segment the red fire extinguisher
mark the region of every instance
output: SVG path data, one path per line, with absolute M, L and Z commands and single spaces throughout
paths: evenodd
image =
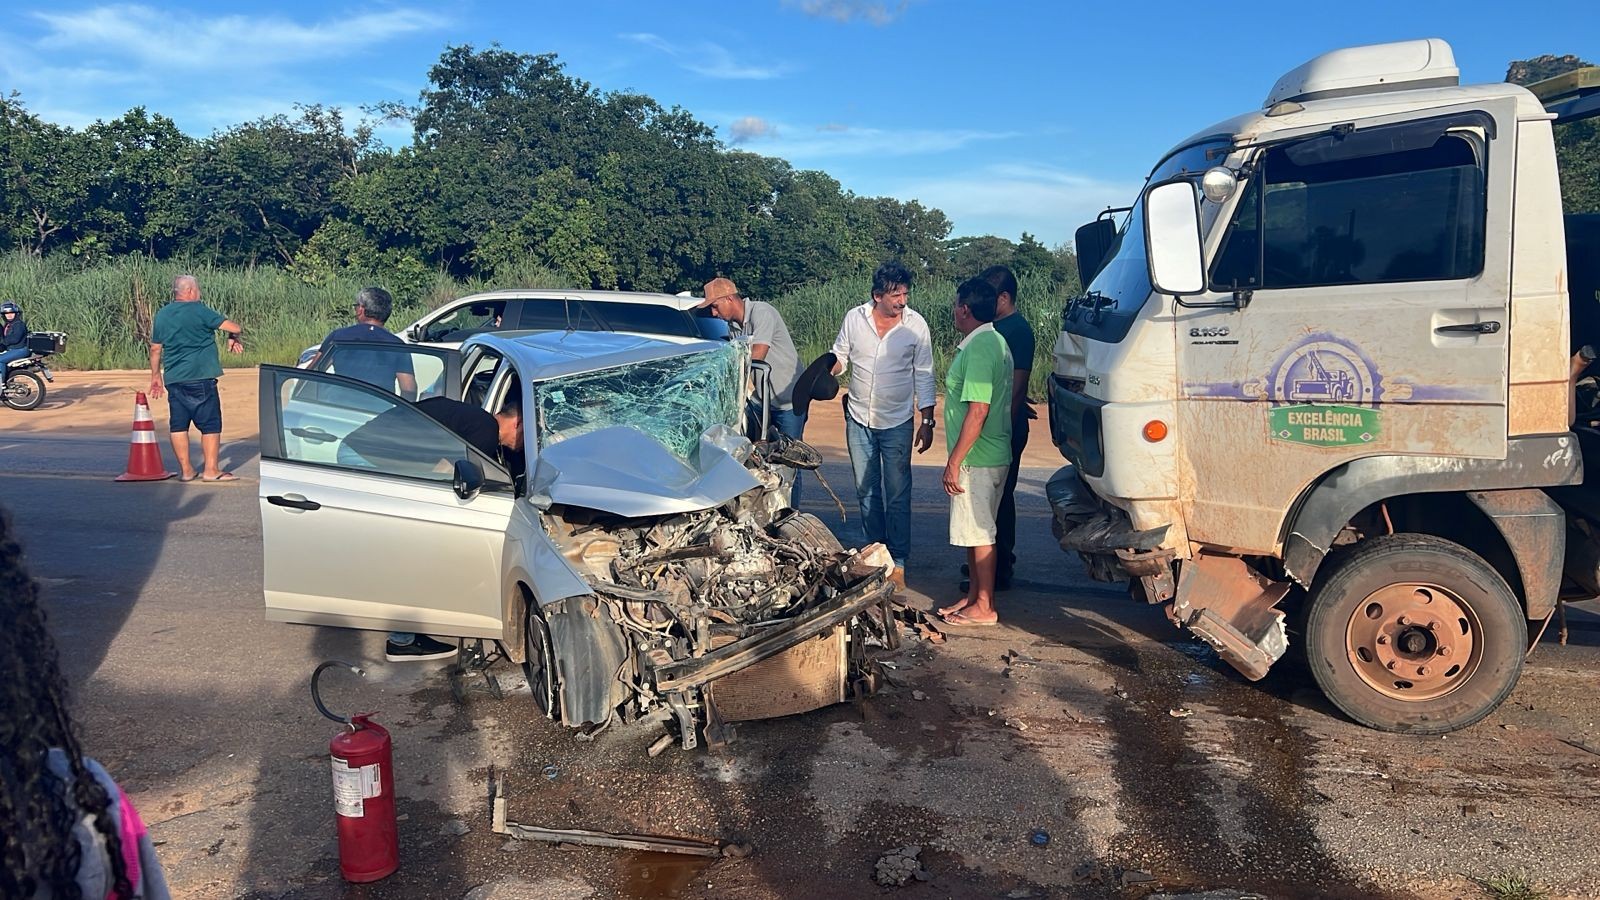
M 370 712 L 346 717 L 331 713 L 321 700 L 318 690 L 318 679 L 329 667 L 343 667 L 364 677 L 364 670 L 345 662 L 327 661 L 318 666 L 311 679 L 311 696 L 320 714 L 347 727 L 332 738 L 330 747 L 341 872 L 346 881 L 360 883 L 378 881 L 398 868 L 398 841 L 390 733 L 370 719 Z

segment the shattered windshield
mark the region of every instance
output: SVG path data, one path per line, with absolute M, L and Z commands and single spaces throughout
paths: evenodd
M 552 379 L 535 384 L 540 444 L 544 446 L 600 429 L 620 425 L 635 428 L 661 443 L 679 457 L 689 459 L 698 446 L 701 434 L 717 423 L 737 428 L 741 425 L 748 342 L 736 341 L 705 351 Z

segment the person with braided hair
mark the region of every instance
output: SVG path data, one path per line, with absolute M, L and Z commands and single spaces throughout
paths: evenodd
M 21 548 L 13 537 L 8 515 L 0 508 L 0 897 L 44 900 L 169 900 L 170 894 L 151 841 L 134 807 L 101 765 L 81 751 L 67 707 L 65 683 L 59 669 L 58 654 L 39 603 L 38 588 L 24 567 Z

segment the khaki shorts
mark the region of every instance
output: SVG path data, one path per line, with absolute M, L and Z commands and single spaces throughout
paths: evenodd
M 959 482 L 965 492 L 951 496 L 949 540 L 952 545 L 966 547 L 992 545 L 996 543 L 997 528 L 996 519 L 1009 467 L 975 467 L 961 466 Z

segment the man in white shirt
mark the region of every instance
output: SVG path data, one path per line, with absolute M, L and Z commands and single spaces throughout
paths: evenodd
M 849 372 L 846 425 L 846 437 L 856 482 L 860 518 L 867 542 L 884 542 L 896 566 L 892 579 L 901 589 L 905 587 L 904 571 L 910 549 L 911 509 L 911 452 L 914 441 L 917 453 L 925 452 L 933 441 L 935 389 L 930 331 L 922 315 L 907 306 L 912 275 L 898 260 L 882 264 L 874 273 L 870 301 L 847 312 L 832 351 L 839 361 L 833 373 Z

